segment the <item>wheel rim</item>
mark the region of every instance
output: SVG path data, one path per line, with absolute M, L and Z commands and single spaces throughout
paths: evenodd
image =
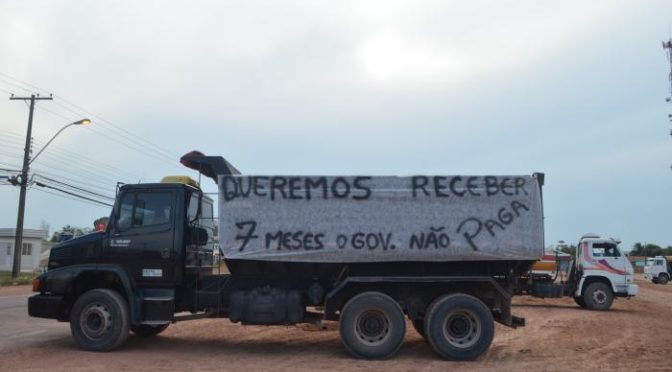
M 382 344 L 386 341 L 390 334 L 390 320 L 384 312 L 377 310 L 368 310 L 359 314 L 355 320 L 355 333 L 359 339 L 368 345 L 375 346 Z
M 442 328 L 444 338 L 449 342 L 451 346 L 462 349 L 471 347 L 478 342 L 482 332 L 481 321 L 472 311 L 465 309 L 458 310 L 454 310 L 445 317 Z
M 601 289 L 598 289 L 593 292 L 592 298 L 595 303 L 600 304 L 604 304 L 607 300 L 607 295 L 605 291 Z
M 93 303 L 86 306 L 81 313 L 80 318 L 80 327 L 86 337 L 93 340 L 98 340 L 104 337 L 108 332 L 112 326 L 112 317 L 107 307 L 100 303 Z

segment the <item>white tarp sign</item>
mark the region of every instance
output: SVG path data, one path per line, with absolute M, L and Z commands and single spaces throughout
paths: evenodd
M 537 260 L 542 256 L 544 244 L 541 190 L 537 176 L 424 176 L 402 177 L 360 176 L 219 176 L 220 240 L 226 259 L 239 259 L 304 262 L 369 262 L 414 261 L 504 260 Z

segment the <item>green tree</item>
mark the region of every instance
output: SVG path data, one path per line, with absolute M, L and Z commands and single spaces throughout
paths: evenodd
M 69 233 L 73 235 L 73 238 L 81 236 L 89 233 L 93 230 L 90 228 L 85 228 L 75 227 L 70 225 L 66 225 L 59 231 L 55 231 L 53 235 L 52 234 L 51 242 L 58 242 L 61 234 L 64 233 Z
M 645 245 L 639 242 L 634 244 L 632 249 L 630 253 L 631 256 L 644 256 L 651 257 L 665 255 L 672 255 L 672 247 L 663 248 L 656 244 L 649 243 Z

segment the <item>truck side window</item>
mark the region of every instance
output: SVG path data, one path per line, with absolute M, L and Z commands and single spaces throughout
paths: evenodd
M 170 193 L 140 193 L 137 194 L 134 211 L 134 227 L 143 227 L 161 225 L 169 222 L 172 204 L 172 198 Z
M 199 199 L 198 195 L 196 193 L 192 194 L 189 201 L 187 213 L 188 221 L 189 223 L 193 222 L 197 219 L 198 215 L 198 205 Z
M 616 245 L 608 243 L 595 243 L 592 248 L 593 256 L 596 257 L 621 257 L 620 253 L 617 248 Z
M 592 252 L 593 257 L 603 257 L 604 255 L 604 248 L 599 248 L 593 245 Z
M 620 257 L 620 254 L 617 249 L 616 246 L 612 245 L 610 245 L 605 247 L 605 251 L 604 256 L 607 257 Z
M 169 223 L 172 209 L 172 193 L 131 193 L 123 196 L 119 212 L 119 217 L 117 221 L 117 230 L 122 231 L 137 227 L 145 227 L 162 225 Z

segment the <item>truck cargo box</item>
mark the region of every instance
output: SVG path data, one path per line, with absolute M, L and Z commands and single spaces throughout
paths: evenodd
M 218 180 L 219 194 L 220 244 L 227 260 L 250 260 L 321 263 L 347 263 L 425 261 L 432 262 L 463 261 L 537 260 L 542 257 L 544 244 L 542 197 L 543 173 L 524 176 L 419 176 L 405 177 L 371 176 L 260 176 L 220 175 Z

